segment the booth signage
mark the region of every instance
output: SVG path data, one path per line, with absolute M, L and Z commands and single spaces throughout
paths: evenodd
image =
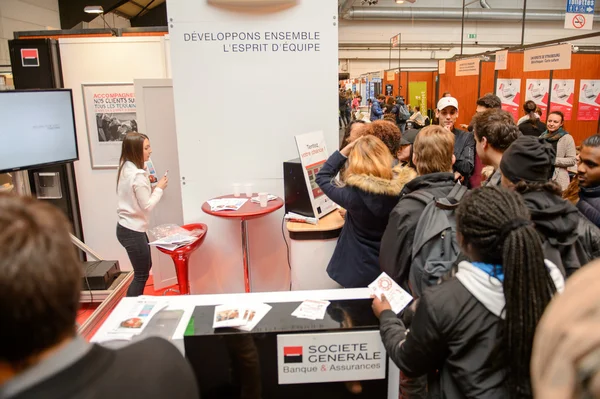
M 279 384 L 293 384 L 384 379 L 386 372 L 386 352 L 381 340 L 378 330 L 367 331 L 336 333 L 306 334 L 278 334 L 277 339 L 278 367 L 278 378 Z
M 524 72 L 548 70 L 556 70 L 571 69 L 571 44 L 562 44 L 556 46 L 527 50 L 524 53 Z
M 123 139 L 127 133 L 138 131 L 134 85 L 130 83 L 124 83 L 106 84 L 101 83 L 97 84 L 82 84 L 82 89 L 89 142 L 91 163 L 92 168 L 118 168 Z
M 564 29 L 587 30 L 593 30 L 593 25 L 595 4 L 595 0 L 567 0 Z
M 563 113 L 565 120 L 571 120 L 574 101 L 574 95 L 575 79 L 553 79 L 552 84 L 550 111 L 559 111 Z
M 497 51 L 495 57 L 495 70 L 506 70 L 507 68 L 508 56 L 508 50 L 505 50 L 501 51 Z
M 328 154 L 324 136 L 322 131 L 295 136 L 296 143 L 300 157 L 303 171 L 313 209 L 314 217 L 321 218 L 336 209 L 336 204 L 327 197 L 316 183 L 316 175 L 320 170 L 328 158 Z
M 455 76 L 464 76 L 479 75 L 480 67 L 480 58 L 473 58 L 471 59 L 460 60 L 456 62 L 456 72 Z
M 396 35 L 397 36 L 392 37 L 391 41 L 392 43 L 392 47 L 398 47 L 398 46 L 400 42 L 400 34 Z
M 393 85 L 391 84 L 386 84 L 385 89 L 386 93 L 385 91 L 386 96 L 392 96 L 393 94 Z
M 580 83 L 579 102 L 577 119 L 581 121 L 597 121 L 600 117 L 600 80 L 585 80 L 581 79 Z
M 497 79 L 497 84 L 496 95 L 501 99 L 502 109 L 512 114 L 514 119 L 518 121 L 519 115 L 520 97 L 520 93 L 521 79 Z
M 438 63 L 438 74 L 445 74 L 446 72 L 446 60 L 439 60 Z
M 387 76 L 386 74 L 387 80 L 395 80 L 395 71 L 387 71 Z
M 550 82 L 549 79 L 527 79 L 526 84 L 526 101 L 531 100 L 535 102 L 542 112 L 541 119 L 546 120 L 548 106 L 549 92 L 549 86 Z
M 40 66 L 38 49 L 34 48 L 35 49 L 22 49 L 20 50 L 21 54 L 22 66 L 25 67 L 38 67 Z

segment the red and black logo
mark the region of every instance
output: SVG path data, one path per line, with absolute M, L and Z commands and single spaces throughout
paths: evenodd
M 302 363 L 303 361 L 303 347 L 301 346 L 289 346 L 283 348 L 284 352 L 284 363 Z

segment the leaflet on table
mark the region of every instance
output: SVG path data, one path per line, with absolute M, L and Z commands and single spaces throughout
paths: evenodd
M 207 201 L 211 208 L 211 211 L 215 212 L 218 211 L 234 210 L 238 210 L 247 202 L 247 198 L 241 199 L 243 198 L 223 198 L 221 199 L 213 199 Z
M 267 201 L 272 201 L 277 199 L 278 197 L 274 195 L 269 194 L 268 197 Z M 251 200 L 251 202 L 256 203 L 260 203 L 260 201 L 259 197 L 252 197 Z
M 173 250 L 182 246 L 188 245 L 196 241 L 199 237 L 192 235 L 174 234 L 149 243 L 149 245 L 152 245 L 167 249 L 168 250 Z
M 411 295 L 400 287 L 397 283 L 384 272 L 379 277 L 368 286 L 371 291 L 377 298 L 381 299 L 381 294 L 384 294 L 391 306 L 393 311 L 397 314 L 401 312 L 413 299 Z
M 145 329 L 152 317 L 161 310 L 168 306 L 168 302 L 155 299 L 151 299 L 141 298 L 136 301 L 127 308 L 122 310 L 108 333 L 112 335 L 117 335 L 121 338 L 130 337 L 139 334 Z
M 232 327 L 247 331 L 251 331 L 270 310 L 272 306 L 262 303 L 257 303 L 253 304 L 230 304 L 215 306 L 215 310 L 213 324 L 213 328 Z
M 324 318 L 326 310 L 330 303 L 329 301 L 307 300 L 301 303 L 291 315 L 299 318 L 303 318 L 313 320 L 321 320 Z

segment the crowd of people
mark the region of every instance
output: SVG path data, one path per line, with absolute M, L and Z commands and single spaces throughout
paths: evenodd
M 437 124 L 402 131 L 406 115 L 404 99 L 384 100 L 375 109 L 394 118 L 347 119 L 340 149 L 332 154 L 315 178 L 325 194 L 341 206 L 345 223 L 326 272 L 342 287 L 365 287 L 384 271 L 415 299 L 399 314 L 394 313 L 386 297 L 373 297 L 372 310 L 380 321 L 380 331 L 385 350 L 401 371 L 400 385 L 403 398 L 600 398 L 597 321 L 598 309 L 596 281 L 600 281 L 600 184 L 600 134 L 585 138 L 577 156 L 573 138 L 563 128 L 563 114 L 550 112 L 544 129 L 532 104 L 525 103 L 526 118 L 518 125 L 493 94 L 478 99 L 476 113 L 468 126 L 455 127 L 459 111 L 458 101 L 449 95 L 441 98 L 435 110 Z M 189 364 L 175 347 L 160 338 L 145 339 L 116 351 L 86 342 L 76 334 L 76 322 L 81 286 L 81 265 L 69 237 L 69 223 L 58 209 L 35 199 L 0 193 L 0 373 L 0 398 L 99 398 L 148 397 L 198 398 L 198 386 Z M 169 183 L 165 175 L 153 189 L 143 168 L 152 151 L 148 137 L 131 131 L 124 137 L 117 182 L 118 203 L 117 239 L 126 249 L 136 273 L 127 295 L 141 295 L 151 266 L 146 233 L 150 213 Z M 353 392 L 360 393 L 360 383 L 354 383 Z M 483 179 L 485 167 L 492 170 Z
M 574 392 L 600 392 L 591 382 L 598 372 L 596 351 L 600 338 L 580 331 L 594 342 L 588 345 L 569 340 L 578 353 L 565 355 L 569 361 L 553 355 L 551 342 L 568 351 L 548 325 L 557 325 L 556 316 L 543 315 L 561 304 L 560 292 L 570 292 L 569 298 L 578 297 L 573 286 L 584 287 L 580 274 L 592 275 L 591 263 L 600 256 L 600 134 L 585 139 L 577 154 L 573 137 L 563 127 L 564 116 L 559 112 L 550 112 L 545 124 L 540 121 L 541 113 L 532 101 L 524 103 L 525 116 L 516 124 L 511 114 L 501 109 L 500 99 L 491 93 L 480 98 L 470 125 L 456 126 L 460 104 L 450 95 L 444 95 L 437 104 L 434 125 L 405 130 L 404 121 L 387 116 L 405 104 L 402 99 L 379 97 L 372 102 L 370 123 L 363 120 L 349 121 L 339 149 L 329 158 L 316 180 L 326 194 L 342 207 L 341 212 L 346 221 L 327 271 L 330 277 L 344 287 L 365 287 L 384 271 L 415 298 L 412 304 L 397 316 L 385 297 L 373 299 L 373 310 L 380 320 L 382 339 L 389 355 L 401 370 L 402 398 L 564 398 L 579 397 Z M 561 369 L 569 380 L 556 382 L 557 390 L 548 385 Z M 585 380 L 578 379 L 584 366 L 578 362 L 589 353 Z M 547 318 L 551 321 L 536 338 L 539 323 Z M 537 358 L 552 359 L 552 364 L 541 363 Z M 594 267 L 596 279 L 600 277 L 599 267 Z M 561 390 L 572 394 L 561 396 L 555 393 Z

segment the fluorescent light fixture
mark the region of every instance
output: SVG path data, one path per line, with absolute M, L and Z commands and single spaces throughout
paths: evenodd
M 403 4 L 404 2 L 404 0 L 396 0 L 394 1 L 398 4 Z
M 84 12 L 92 14 L 103 14 L 104 12 L 103 7 L 101 6 L 87 6 L 84 8 Z

